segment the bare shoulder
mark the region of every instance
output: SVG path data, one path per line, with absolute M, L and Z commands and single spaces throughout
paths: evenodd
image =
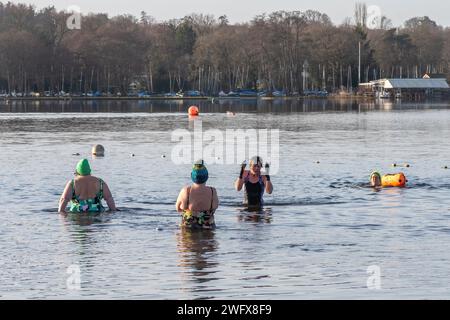
M 106 182 L 102 179 L 98 177 L 94 176 L 90 176 L 91 180 L 94 180 L 100 182 L 101 180 L 104 184 Z
M 183 196 L 187 194 L 189 187 L 190 186 L 184 186 L 180 191 L 180 195 L 184 195 Z

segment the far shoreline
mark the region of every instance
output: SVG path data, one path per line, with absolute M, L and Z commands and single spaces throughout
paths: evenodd
M 202 97 L 129 97 L 6 97 L 0 98 L 0 101 L 68 101 L 66 102 L 75 101 L 173 101 L 191 101 L 195 100 L 212 101 L 220 101 L 254 100 L 272 101 L 277 100 L 352 100 L 350 99 L 359 100 L 376 100 L 375 97 L 360 96 L 352 95 L 333 95 L 325 97 L 304 96 L 290 97 L 216 97 L 212 96 Z

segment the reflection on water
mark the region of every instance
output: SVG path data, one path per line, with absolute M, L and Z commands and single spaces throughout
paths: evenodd
M 213 280 L 210 276 L 216 272 L 214 268 L 218 265 L 214 258 L 215 253 L 218 249 L 218 243 L 215 238 L 215 234 L 216 230 L 205 230 L 185 228 L 180 228 L 176 234 L 178 257 L 178 266 L 182 268 L 182 272 L 183 276 L 186 281 L 193 281 L 201 283 L 207 282 Z
M 111 213 L 108 213 L 105 212 L 101 213 L 66 213 L 60 214 L 61 217 L 65 219 L 65 224 L 68 225 L 89 226 L 96 223 L 107 223 L 110 219 L 110 217 Z
M 10 101 L 7 105 L 0 100 L 0 113 L 39 113 L 43 112 L 52 113 L 157 113 L 165 112 L 174 113 L 186 113 L 191 105 L 199 106 L 201 113 L 223 113 L 229 111 L 237 114 L 242 113 L 274 113 L 307 112 L 361 112 L 373 110 L 403 110 L 448 108 L 448 103 L 436 101 L 418 104 L 417 102 L 381 100 L 329 99 L 294 99 L 235 99 L 191 100 L 186 101 L 180 100 L 89 100 L 54 101 L 45 100 L 37 101 Z
M 384 102 L 379 103 L 329 100 L 278 100 L 167 101 L 26 102 L 11 101 L 9 105 L 0 105 L 0 175 L 3 212 L 0 227 L 0 276 L 1 280 L 0 298 L 147 298 L 151 299 L 206 298 L 232 299 L 367 298 L 433 298 L 449 295 L 448 267 L 450 260 L 446 244 L 450 242 L 450 171 L 444 169 L 450 158 L 450 103 L 419 104 Z M 242 207 L 242 195 L 232 187 L 239 172 L 239 165 L 210 164 L 208 182 L 215 186 L 220 196 L 220 206 L 216 214 L 217 230 L 178 229 L 180 218 L 174 207 L 180 187 L 190 183 L 191 164 L 175 165 L 170 158 L 175 143 L 171 141 L 172 130 L 194 128 L 186 113 L 189 104 L 200 104 L 203 129 L 280 129 L 280 171 L 271 178 L 275 188 L 273 195 L 265 194 L 265 209 L 251 213 Z M 66 180 L 80 157 L 90 158 L 93 144 L 103 144 L 106 149 L 105 158 L 91 159 L 93 173 L 108 182 L 120 212 L 97 215 L 57 215 L 57 204 Z M 407 188 L 375 190 L 368 186 L 370 173 L 375 169 L 383 173 L 392 172 L 392 163 L 409 163 L 410 167 L 402 168 L 409 180 Z M 367 266 L 379 265 L 383 276 L 382 293 L 367 290 Z M 72 263 L 81 266 L 81 292 L 72 292 L 66 288 L 67 269 Z M 229 116 L 226 111 L 236 112 L 236 116 Z
M 253 208 L 248 208 L 238 209 L 238 221 L 247 222 L 267 223 L 271 223 L 273 218 L 272 213 L 272 208 L 268 208 L 267 207 L 260 209 Z
M 105 237 L 100 237 L 100 234 L 106 231 L 107 225 L 110 221 L 112 219 L 111 214 L 105 213 L 98 213 L 94 214 L 90 213 L 67 213 L 63 214 L 59 214 L 66 236 L 70 239 L 74 249 L 78 256 L 84 259 L 92 255 L 100 241 L 105 241 Z

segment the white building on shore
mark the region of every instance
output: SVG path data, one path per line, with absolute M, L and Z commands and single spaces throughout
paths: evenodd
M 361 83 L 359 86 L 359 92 L 368 95 L 373 95 L 379 98 L 408 98 L 415 99 L 427 97 L 436 97 L 450 94 L 450 86 L 445 78 L 431 78 L 426 75 L 421 79 L 383 79 L 372 81 L 368 83 Z

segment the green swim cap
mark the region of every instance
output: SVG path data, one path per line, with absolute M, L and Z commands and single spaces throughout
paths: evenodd
M 83 159 L 79 161 L 76 167 L 76 173 L 79 175 L 83 176 L 90 175 L 91 173 L 91 168 L 89 163 L 87 159 Z
M 373 171 L 371 174 L 369 179 L 371 179 L 373 175 L 377 175 L 381 180 L 381 174 L 377 171 Z

